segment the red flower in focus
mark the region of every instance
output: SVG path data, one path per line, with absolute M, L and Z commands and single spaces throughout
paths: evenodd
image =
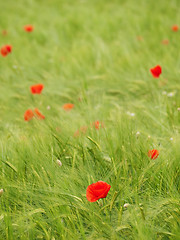
M 74 108 L 74 104 L 70 103 L 67 103 L 63 105 L 63 109 L 67 111 L 72 110 L 70 109 Z
M 31 93 L 34 94 L 40 94 L 42 91 L 44 87 L 44 85 L 42 84 L 36 84 L 38 85 L 34 85 L 30 87 Z
M 155 160 L 158 156 L 159 155 L 159 151 L 155 149 L 151 150 L 148 151 L 148 156 L 152 158 L 151 159 Z
M 150 71 L 154 78 L 159 78 L 160 74 L 162 73 L 162 69 L 160 65 L 159 65 L 155 66 L 155 67 L 150 69 Z
M 25 31 L 28 32 L 32 32 L 34 29 L 35 28 L 31 25 L 25 25 L 24 28 Z
M 171 29 L 173 29 L 171 30 L 177 32 L 179 28 L 178 25 L 173 25 Z
M 30 121 L 34 116 L 34 114 L 32 110 L 30 109 L 26 110 L 26 112 L 24 114 L 24 120 L 26 121 Z
M 45 119 L 45 116 L 41 114 L 39 110 L 36 108 L 35 110 L 34 108 L 35 116 L 39 119 Z
M 93 202 L 94 202 L 101 198 L 105 198 L 107 195 L 111 187 L 110 185 L 105 182 L 101 181 L 99 181 L 97 182 L 92 184 L 87 187 L 86 192 L 86 197 L 88 201 Z
M 2 47 L 1 48 L 1 54 L 3 57 L 7 56 L 10 52 L 11 54 L 12 48 L 12 46 L 10 45 L 6 45 Z

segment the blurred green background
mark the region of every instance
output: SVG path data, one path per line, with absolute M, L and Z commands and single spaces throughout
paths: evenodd
M 180 239 L 179 192 L 179 161 L 180 153 L 179 148 L 180 110 L 179 80 L 180 66 L 179 43 L 180 31 L 173 32 L 171 28 L 174 24 L 180 25 L 180 0 L 148 0 L 110 0 L 30 0 L 24 1 L 0 0 L 0 47 L 8 44 L 12 44 L 12 53 L 5 57 L 0 56 L 0 123 L 1 145 L 0 170 L 0 188 L 5 189 L 0 199 L 0 239 L 114 239 L 142 240 L 163 239 Z M 97 203 L 89 203 L 85 197 L 87 185 L 100 180 L 105 181 L 112 186 L 107 198 Z M 26 123 L 23 117 L 25 110 L 37 108 L 46 116 L 44 121 L 33 120 Z M 30 86 L 41 82 L 45 86 L 41 95 L 31 95 Z M 158 64 L 162 66 L 162 74 L 159 79 L 153 78 L 149 70 Z M 158 149 L 161 153 L 156 160 L 149 159 L 147 155 L 148 149 Z M 74 108 L 67 113 L 62 107 L 65 103 L 74 103 Z M 34 31 L 30 33 L 24 32 L 24 26 L 28 24 L 34 25 Z M 105 125 L 98 130 L 93 127 L 93 122 L 98 120 Z M 80 128 L 87 125 L 87 130 L 84 134 Z M 57 159 L 61 159 L 62 167 L 58 166 Z M 76 130 L 80 132 L 79 136 L 73 137 Z M 128 208 L 123 207 L 125 203 L 131 204 Z M 162 40 L 168 40 L 169 44 L 163 44 Z M 2 34 L 4 30 L 8 31 L 6 35 Z

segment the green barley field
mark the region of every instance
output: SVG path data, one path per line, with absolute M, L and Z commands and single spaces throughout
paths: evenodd
M 63 240 L 106 240 L 180 240 L 180 234 L 180 51 L 180 30 L 173 31 L 172 26 L 176 25 L 180 27 L 180 0 L 27 0 L 0 0 L 0 48 L 6 45 L 12 46 L 12 52 L 5 56 L 0 54 L 0 206 L 0 240 L 24 240 L 28 239 Z M 88 186 L 99 181 L 107 182 L 111 187 L 106 198 L 101 198 L 95 202 L 87 201 L 86 190 Z M 36 116 L 25 122 L 24 115 L 27 110 L 36 108 L 44 115 L 46 119 L 40 119 Z M 31 94 L 30 87 L 36 84 L 43 84 L 44 88 L 40 94 Z M 149 70 L 158 65 L 162 66 L 162 74 L 155 79 Z M 160 154 L 153 159 L 147 153 L 155 148 Z M 29 24 L 33 26 L 33 31 L 27 32 L 23 27 Z M 62 107 L 67 103 L 71 103 L 74 108 L 67 110 Z

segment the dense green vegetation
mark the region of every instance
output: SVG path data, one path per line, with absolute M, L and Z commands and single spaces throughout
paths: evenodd
M 175 32 L 170 28 L 175 24 L 180 25 L 180 0 L 160 0 L 156 1 L 136 0 L 29 0 L 25 1 L 1 0 L 0 5 L 0 31 L 6 30 L 7 34 L 1 34 L 0 47 L 6 44 L 12 45 L 12 53 L 5 57 L 0 56 L 0 133 L 1 137 L 0 170 L 0 186 L 3 190 L 0 200 L 0 239 L 43 239 L 52 240 L 59 239 L 126 240 L 180 240 L 180 173 L 179 169 L 180 151 L 180 94 L 180 62 L 179 43 L 180 31 Z M 106 198 L 93 203 L 86 201 L 86 186 L 100 180 L 104 181 L 112 186 Z M 24 121 L 24 111 L 37 108 L 45 115 L 45 120 L 33 119 L 28 122 Z M 30 86 L 38 83 L 45 84 L 41 95 L 31 95 Z M 158 64 L 163 68 L 160 78 L 153 78 L 149 70 Z M 148 150 L 158 149 L 160 155 L 154 160 L 148 157 Z M 32 24 L 35 30 L 31 33 L 25 32 L 23 28 L 25 24 Z M 75 108 L 66 112 L 62 107 L 65 103 L 73 103 Z M 94 121 L 100 121 L 99 129 L 95 128 Z M 167 39 L 169 43 L 164 45 L 162 41 Z M 57 164 L 58 158 L 63 166 Z

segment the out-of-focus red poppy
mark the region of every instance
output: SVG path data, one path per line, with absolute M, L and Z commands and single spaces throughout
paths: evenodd
M 143 37 L 141 36 L 137 36 L 137 40 L 142 41 L 143 39 Z
M 38 119 L 45 119 L 45 116 L 41 114 L 39 110 L 36 108 L 34 109 L 35 115 Z
M 7 48 L 8 53 L 11 53 L 12 49 L 12 46 L 10 45 L 6 45 L 6 50 Z
M 24 120 L 26 121 L 30 121 L 34 116 L 34 114 L 32 110 L 30 109 L 26 110 L 26 112 L 24 114 Z
M 44 85 L 42 84 L 37 84 L 30 87 L 30 89 L 32 94 L 40 94 L 42 91 L 44 87 Z
M 159 155 L 159 151 L 155 149 L 151 150 L 148 151 L 148 156 L 152 158 L 151 159 L 155 160 L 158 156 Z
M 164 45 L 168 45 L 169 44 L 169 40 L 168 39 L 164 39 L 164 41 L 163 39 L 161 43 Z
M 84 134 L 85 134 L 88 128 L 87 126 L 82 126 L 80 129 L 80 131 Z
M 178 25 L 174 25 L 171 27 L 172 31 L 177 32 L 179 29 Z
M 95 121 L 94 123 L 94 127 L 97 129 L 99 129 L 100 125 L 100 122 L 99 121 Z
M 87 126 L 84 126 L 80 127 L 80 131 L 79 129 L 74 133 L 74 137 L 79 137 L 80 135 L 81 133 L 81 135 L 86 133 L 86 132 L 88 128 Z
M 107 195 L 111 187 L 110 185 L 105 182 L 101 181 L 99 181 L 97 182 L 92 184 L 87 187 L 86 192 L 86 197 L 88 201 L 93 202 L 94 202 L 101 198 L 105 198 Z
M 61 128 L 60 127 L 56 127 L 55 131 L 56 129 L 56 132 L 59 132 L 57 133 L 61 132 Z
M 78 129 L 74 134 L 74 137 L 79 137 L 80 133 Z
M 25 31 L 28 32 L 32 32 L 34 29 L 35 28 L 31 25 L 25 25 L 24 28 Z
M 104 126 L 103 122 L 101 122 L 97 120 L 98 121 L 93 122 L 91 126 L 97 128 L 95 129 L 99 130 L 101 126 L 102 129 Z
M 11 54 L 12 48 L 12 46 L 10 45 L 6 45 L 2 47 L 1 48 L 1 54 L 3 57 L 7 56 L 10 52 Z
M 160 74 L 162 73 L 162 69 L 160 65 L 159 65 L 155 66 L 155 67 L 150 69 L 150 71 L 153 77 L 155 78 L 159 78 Z
M 70 103 L 67 103 L 63 105 L 63 109 L 67 111 L 72 110 L 70 109 L 74 108 L 74 104 Z
M 3 36 L 7 35 L 7 31 L 5 30 L 3 30 L 2 33 L 2 35 L 5 35 Z

